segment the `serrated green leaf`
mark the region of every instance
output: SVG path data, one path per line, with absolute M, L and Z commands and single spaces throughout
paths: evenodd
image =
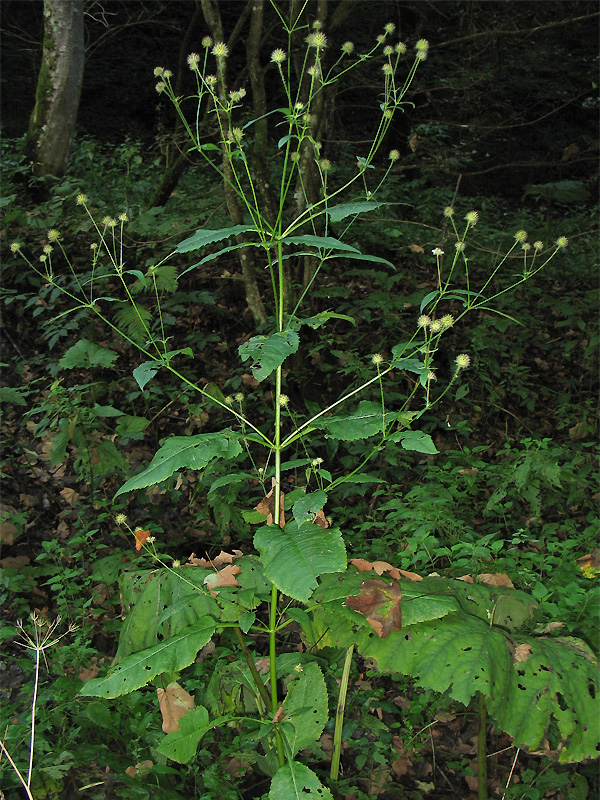
M 513 660 L 507 691 L 504 695 L 497 694 L 495 689 L 488 701 L 488 711 L 499 727 L 510 735 L 518 746 L 526 746 L 533 750 L 546 750 L 544 740 L 552 720 L 556 723 L 561 740 L 557 749 L 559 762 L 579 761 L 597 756 L 600 743 L 600 688 L 598 678 L 598 661 L 586 643 L 574 638 L 524 637 L 513 642 L 514 652 L 522 648 L 521 660 Z
M 118 490 L 115 497 L 127 492 L 157 484 L 169 478 L 178 470 L 186 468 L 196 470 L 204 469 L 213 459 L 220 458 L 230 459 L 242 452 L 238 434 L 231 431 L 226 430 L 219 433 L 201 434 L 194 436 L 179 436 L 171 437 L 156 453 L 147 469 L 129 480 Z
M 256 380 L 261 381 L 268 377 L 273 371 L 279 367 L 288 356 L 298 350 L 299 342 L 298 334 L 293 329 L 281 332 L 276 332 L 267 336 L 255 336 L 238 348 L 238 352 L 243 362 L 252 359 L 251 369 Z
M 349 441 L 367 438 L 381 432 L 383 427 L 382 409 L 380 404 L 372 401 L 361 401 L 356 411 L 352 414 L 347 416 L 333 417 L 316 420 L 315 427 L 325 428 L 327 438 Z
M 133 370 L 133 376 L 141 390 L 143 390 L 145 386 L 156 374 L 160 369 L 162 365 L 160 362 L 152 361 L 145 361 Z
M 206 617 L 167 640 L 159 643 L 154 646 L 126 657 L 105 677 L 89 680 L 79 694 L 86 696 L 112 698 L 129 693 L 144 686 L 155 677 L 164 672 L 177 672 L 192 663 L 200 649 L 210 641 L 215 631 L 215 624 L 212 618 Z
M 400 442 L 402 447 L 406 450 L 427 454 L 437 454 L 438 451 L 433 441 L 429 435 L 419 431 L 406 430 L 395 433 L 390 437 L 390 441 L 396 442 Z
M 184 240 L 177 245 L 176 251 L 180 253 L 200 249 L 208 245 L 222 240 L 248 231 L 255 230 L 251 225 L 242 224 L 216 230 L 198 229 L 194 235 Z
M 94 415 L 98 418 L 111 417 L 119 417 L 124 415 L 124 412 L 117 409 L 112 406 L 100 406 L 99 404 L 95 403 L 93 407 L 93 411 Z
M 59 366 L 63 369 L 83 368 L 87 369 L 99 366 L 107 368 L 112 366 L 118 357 L 118 353 L 107 348 L 97 345 L 86 339 L 81 339 L 76 344 L 69 348 L 59 361 Z
M 293 236 L 285 237 L 282 241 L 283 244 L 305 245 L 312 246 L 321 250 L 333 250 L 343 252 L 351 252 L 360 253 L 357 248 L 344 243 L 333 237 L 327 237 L 311 235 L 301 235 L 299 236 Z
M 162 755 L 172 760 L 182 764 L 190 761 L 195 754 L 199 743 L 210 726 L 208 712 L 202 705 L 189 710 L 181 719 L 178 730 L 168 734 L 156 749 Z
M 317 577 L 329 573 L 340 572 L 346 568 L 346 552 L 341 532 L 336 528 L 324 530 L 317 525 L 307 522 L 300 525 L 294 520 L 286 524 L 283 530 L 275 525 L 260 527 L 254 536 L 254 543 L 261 556 L 265 575 L 280 591 L 297 600 L 306 602 L 317 585 Z
M 269 800 L 333 800 L 331 792 L 323 786 L 316 774 L 303 764 L 293 761 L 279 768 L 272 780 L 269 795 Z
M 293 757 L 301 750 L 317 742 L 322 733 L 328 718 L 328 696 L 324 678 L 320 668 L 316 663 L 312 662 L 305 665 L 298 678 L 289 684 L 288 692 L 283 702 L 283 707 L 285 712 L 286 734 L 287 742 Z
M 292 510 L 294 518 L 298 524 L 308 521 L 312 522 L 313 517 L 317 512 L 322 510 L 327 501 L 327 495 L 322 489 L 305 495 L 298 500 L 293 505 Z
M 387 204 L 382 202 L 368 201 L 357 201 L 336 205 L 327 209 L 328 216 L 332 222 L 337 222 L 351 215 L 368 212 Z

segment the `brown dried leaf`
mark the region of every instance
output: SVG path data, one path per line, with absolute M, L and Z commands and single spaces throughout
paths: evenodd
M 532 649 L 530 645 L 526 643 L 522 643 L 516 647 L 514 654 L 514 662 L 524 662 L 528 660 L 528 658 L 532 651 Z
M 256 511 L 267 516 L 266 524 L 272 526 L 275 512 L 275 497 L 274 495 L 275 479 L 272 479 L 272 488 L 269 492 L 258 504 L 255 508 Z M 284 493 L 280 491 L 280 514 L 279 525 L 283 528 L 285 524 L 284 501 Z
M 153 761 L 146 760 L 137 764 L 137 765 L 128 767 L 125 772 L 128 776 L 133 778 L 137 775 L 143 775 L 147 773 L 153 766 Z
M 188 693 L 176 682 L 172 682 L 164 690 L 160 688 L 157 689 L 157 696 L 163 721 L 162 726 L 163 733 L 171 733 L 180 729 L 180 719 L 190 710 L 194 707 L 194 698 Z
M 325 529 L 329 528 L 329 524 L 326 518 L 323 510 L 321 508 L 315 515 L 313 519 L 313 523 L 319 525 L 321 528 Z
M 364 615 L 371 626 L 380 638 L 384 638 L 393 630 L 397 631 L 401 629 L 401 609 L 400 605 L 401 595 L 400 585 L 396 582 L 388 585 L 383 581 L 373 579 L 362 583 L 360 594 L 356 596 L 347 596 L 346 603 L 348 607 Z M 383 613 L 378 612 L 383 609 Z
M 388 572 L 392 578 L 399 579 L 403 576 L 408 579 L 418 581 L 422 580 L 422 576 L 417 574 L 394 567 L 387 562 L 380 561 L 370 562 L 362 558 L 350 559 L 350 563 L 357 567 L 360 571 L 374 571 L 381 576 L 384 572 Z
M 78 502 L 80 498 L 80 494 L 76 491 L 68 487 L 66 487 L 59 492 L 61 496 L 70 506 L 74 506 Z
M 239 584 L 234 576 L 241 573 L 241 568 L 233 564 L 230 564 L 219 571 L 211 574 L 206 578 L 204 582 L 208 589 L 211 590 L 221 587 L 237 587 Z
M 514 585 L 509 577 L 506 573 L 482 573 L 477 576 L 477 581 L 486 585 L 511 588 L 515 588 Z

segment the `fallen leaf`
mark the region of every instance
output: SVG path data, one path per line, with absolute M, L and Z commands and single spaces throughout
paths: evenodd
M 0 568 L 5 569 L 11 567 L 19 569 L 29 565 L 30 561 L 29 557 L 25 556 L 17 556 L 15 557 L 6 557 L 0 560 Z
M 322 528 L 325 529 L 329 528 L 329 524 L 326 518 L 323 510 L 321 508 L 315 515 L 313 519 L 313 523 L 318 525 Z
M 150 536 L 150 530 L 143 530 L 139 528 L 134 531 L 134 536 L 136 540 L 136 550 L 140 551 L 142 549 L 143 545 Z
M 135 766 L 131 766 L 126 769 L 125 772 L 129 777 L 134 777 L 137 775 L 143 775 L 147 773 L 153 766 L 153 762 L 148 760 L 139 763 Z
M 80 498 L 80 494 L 74 490 L 70 488 L 66 487 L 60 491 L 60 495 L 70 506 L 74 506 L 78 502 Z
M 180 724 L 180 719 L 190 710 L 194 707 L 194 698 L 187 692 L 176 682 L 172 682 L 164 690 L 160 688 L 157 689 L 157 696 L 163 721 L 162 726 L 163 733 L 171 733 L 179 730 Z
M 424 248 L 419 245 L 415 243 L 411 244 L 409 249 L 413 252 L 416 253 L 422 253 L 424 252 Z
M 482 573 L 477 576 L 477 581 L 486 585 L 503 587 L 514 588 L 514 585 L 509 577 L 506 573 Z
M 400 586 L 396 581 L 388 585 L 383 581 L 374 579 L 364 582 L 361 586 L 360 594 L 356 596 L 348 596 L 345 601 L 348 607 L 364 615 L 371 626 L 380 638 L 385 638 L 392 630 L 397 631 L 401 629 L 401 612 L 400 601 L 402 596 Z
M 270 491 L 258 504 L 254 510 L 267 516 L 266 524 L 269 526 L 273 524 L 275 509 L 275 498 L 274 494 L 275 480 L 273 477 L 272 482 L 272 487 Z M 284 502 L 284 493 L 280 491 L 279 524 L 282 529 L 285 525 Z
M 410 580 L 418 581 L 422 581 L 422 576 L 415 573 L 399 569 L 383 561 L 370 562 L 362 558 L 350 559 L 350 563 L 357 567 L 360 571 L 374 571 L 381 576 L 384 572 L 388 572 L 392 578 L 398 579 L 404 577 Z
M 528 658 L 532 651 L 532 649 L 530 645 L 526 643 L 522 643 L 516 647 L 514 655 L 514 662 L 524 662 L 528 660 Z
M 237 587 L 239 584 L 234 576 L 241 573 L 241 568 L 233 564 L 231 564 L 216 572 L 212 573 L 207 576 L 204 581 L 205 585 L 210 591 L 219 587 Z

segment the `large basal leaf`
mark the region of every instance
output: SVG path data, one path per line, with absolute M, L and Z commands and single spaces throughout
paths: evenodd
M 208 245 L 239 234 L 249 231 L 254 230 L 253 226 L 242 224 L 216 230 L 207 230 L 201 229 L 196 231 L 194 235 L 184 240 L 177 245 L 176 251 L 180 253 L 200 249 Z
M 315 773 L 304 765 L 298 762 L 292 761 L 279 768 L 272 780 L 269 796 L 269 800 L 333 800 L 333 797 L 328 789 L 324 787 Z
M 238 434 L 228 430 L 217 433 L 201 434 L 194 436 L 179 436 L 171 437 L 156 453 L 147 469 L 130 479 L 118 490 L 115 497 L 127 492 L 157 484 L 167 479 L 180 469 L 188 469 L 199 470 L 205 468 L 210 461 L 217 458 L 231 459 L 241 452 L 241 447 Z
M 300 751 L 318 741 L 322 733 L 328 718 L 328 697 L 324 677 L 318 665 L 313 662 L 305 665 L 299 677 L 290 684 L 283 705 L 285 713 L 285 720 L 284 731 L 293 758 Z
M 180 721 L 179 729 L 167 735 L 156 749 L 162 755 L 179 763 L 187 763 L 194 757 L 199 743 L 210 726 L 208 712 L 203 706 L 198 706 L 185 714 Z
M 346 552 L 341 533 L 338 528 L 324 529 L 310 522 L 298 523 L 293 519 L 283 529 L 275 525 L 261 527 L 255 532 L 254 543 L 261 556 L 265 575 L 283 593 L 299 601 L 306 602 L 317 585 L 317 577 L 329 573 L 342 572 L 346 566 Z
M 238 348 L 238 352 L 243 363 L 251 358 L 253 363 L 251 369 L 256 380 L 262 381 L 281 365 L 288 356 L 298 350 L 299 342 L 298 332 L 291 330 L 276 332 L 268 336 L 255 336 Z
M 598 661 L 590 649 L 583 641 L 572 638 L 524 637 L 515 640 L 511 674 L 507 694 L 503 696 L 494 693 L 488 701 L 488 710 L 498 726 L 512 737 L 518 745 L 526 745 L 531 749 L 557 752 L 559 762 L 577 761 L 598 756 L 600 741 L 600 688 L 598 678 Z M 548 729 L 553 720 L 559 733 Z
M 125 573 L 120 584 L 123 608 L 127 615 L 121 630 L 118 649 L 115 657 L 114 666 L 132 653 L 139 652 L 171 637 L 209 615 L 217 616 L 219 612 L 215 599 L 208 594 L 203 584 L 205 578 L 212 571 L 198 567 L 186 567 L 173 570 L 146 570 L 140 573 Z
M 81 695 L 112 698 L 129 693 L 144 686 L 155 677 L 164 672 L 178 672 L 192 663 L 200 649 L 209 642 L 215 632 L 215 621 L 207 616 L 169 639 L 144 650 L 130 655 L 125 658 L 103 678 L 92 679 L 86 683 L 81 691 Z

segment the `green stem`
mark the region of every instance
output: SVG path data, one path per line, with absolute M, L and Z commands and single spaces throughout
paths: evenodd
M 354 645 L 351 645 L 346 652 L 344 666 L 341 680 L 339 697 L 336 712 L 336 717 L 333 744 L 333 749 L 330 773 L 330 777 L 331 781 L 337 781 L 339 774 L 339 768 L 341 749 L 343 724 L 347 690 Z
M 486 738 L 487 709 L 485 697 L 480 691 L 478 698 L 478 800 L 488 800 L 487 783 L 487 761 Z
M 240 627 L 236 625 L 233 629 L 247 664 L 249 668 L 259 693 L 268 711 L 272 711 L 272 707 L 271 700 L 261 677 L 255 665 L 254 661 L 245 641 Z

